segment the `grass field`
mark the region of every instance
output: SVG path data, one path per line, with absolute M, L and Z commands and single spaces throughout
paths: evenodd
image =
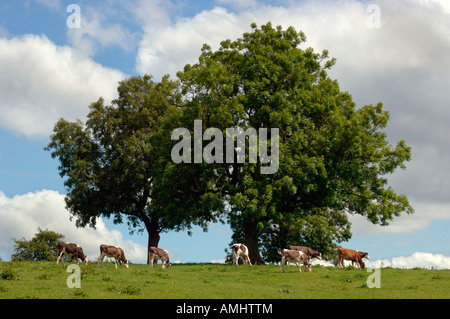
M 380 269 L 380 288 L 368 288 L 367 279 L 372 273 L 357 269 L 313 266 L 312 271 L 299 273 L 297 267 L 292 265 L 280 274 L 278 265 L 252 266 L 237 266 L 218 264 L 175 264 L 169 269 L 161 269 L 161 264 L 155 265 L 154 269 L 149 269 L 147 265 L 132 264 L 129 269 L 121 268 L 115 269 L 113 263 L 105 263 L 104 268 L 97 268 L 96 262 L 80 266 L 80 278 L 81 288 L 67 288 L 67 279 L 71 274 L 66 271 L 68 263 L 64 265 L 50 262 L 0 262 L 0 299 L 12 298 L 39 299 L 57 298 L 62 299 L 131 298 L 198 299 L 244 299 L 331 298 L 378 298 L 382 299 L 403 298 L 450 298 L 450 270 L 404 269 L 384 268 Z

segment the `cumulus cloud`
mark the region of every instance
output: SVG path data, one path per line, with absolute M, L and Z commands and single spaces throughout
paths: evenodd
M 385 268 L 383 267 L 402 268 L 409 269 L 419 267 L 417 268 L 438 269 L 450 269 L 450 257 L 442 254 L 435 254 L 423 252 L 416 252 L 409 256 L 402 256 L 394 257 L 391 259 L 386 259 L 370 260 L 364 259 L 365 267 L 368 268 Z M 311 261 L 312 265 L 318 265 L 328 267 L 332 267 L 337 265 L 331 262 L 326 260 L 322 260 L 312 259 Z M 344 266 L 348 266 L 351 265 L 351 261 L 344 260 Z
M 427 229 L 431 224 L 432 220 L 450 220 L 450 204 L 437 202 L 423 201 L 413 201 L 410 202 L 415 209 L 415 213 L 412 215 L 405 215 L 400 218 L 396 218 L 387 226 L 375 225 L 367 221 L 367 219 L 359 215 L 350 215 L 349 220 L 352 224 L 352 232 L 354 236 L 367 236 L 380 234 L 408 234 Z
M 391 260 L 385 259 L 373 261 L 366 261 L 365 263 L 366 267 L 371 268 L 380 268 L 384 267 L 401 268 L 405 268 L 409 269 L 419 267 L 417 268 L 438 269 L 450 269 L 450 257 L 440 254 L 435 254 L 423 252 L 416 252 L 410 256 L 405 256 L 393 257 Z
M 127 259 L 136 262 L 141 262 L 146 261 L 146 247 L 136 243 L 131 240 L 124 239 L 122 234 L 117 230 L 109 230 L 105 225 L 102 219 L 99 218 L 95 229 L 89 227 L 83 228 L 76 228 L 75 221 L 70 221 L 70 215 L 65 207 L 64 196 L 55 191 L 47 190 L 32 192 L 10 198 L 0 191 L 0 256 L 4 259 L 9 259 L 13 251 L 14 242 L 13 238 L 19 239 L 24 238 L 28 240 L 37 232 L 38 228 L 51 230 L 64 235 L 67 242 L 74 242 L 83 247 L 83 249 L 89 260 L 95 260 L 99 255 L 99 248 L 100 244 L 110 244 L 119 246 L 124 249 Z
M 31 35 L 26 35 L 9 39 L 0 37 L 0 67 L 2 71 L 0 77 L 0 126 L 21 135 L 34 138 L 49 137 L 55 122 L 62 117 L 71 120 L 85 117 L 88 111 L 88 105 L 102 96 L 108 102 L 117 96 L 116 90 L 118 82 L 125 78 L 124 74 L 117 70 L 105 67 L 88 58 L 77 55 L 76 51 L 69 47 L 56 45 L 45 36 Z
M 67 36 L 72 47 L 81 53 L 87 56 L 93 56 L 101 48 L 105 48 L 117 46 L 126 52 L 130 52 L 135 49 L 135 36 L 123 25 L 117 22 L 117 16 L 125 11 L 121 10 L 114 10 L 112 9 L 120 4 L 114 2 L 110 4 L 102 6 L 102 11 L 87 5 L 83 5 L 80 15 L 81 28 L 68 28 L 67 32 Z M 107 10 L 104 6 L 108 6 Z M 107 11 L 107 15 L 103 12 Z M 115 19 L 115 22 L 110 21 Z

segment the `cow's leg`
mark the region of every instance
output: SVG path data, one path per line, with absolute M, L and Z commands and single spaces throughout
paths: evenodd
M 356 263 L 357 264 L 359 269 L 362 269 L 360 260 L 357 260 Z M 362 259 L 361 260 L 362 262 Z
M 101 260 L 101 267 L 103 267 L 103 260 L 105 256 L 103 253 L 99 256 L 98 260 L 98 264 L 97 266 L 98 268 Z
M 117 270 L 117 259 L 115 257 L 115 267 Z
M 237 267 L 238 265 L 238 260 L 239 256 L 238 258 L 237 254 L 233 253 L 233 265 L 234 263 Z
M 154 255 L 150 255 L 149 260 L 149 267 L 152 268 L 153 268 L 154 259 Z
M 247 265 L 248 263 L 251 267 L 252 265 L 248 255 L 245 257 L 246 263 Z
M 57 265 L 58 265 L 60 259 L 64 252 L 64 250 L 60 252 L 57 259 L 57 263 L 56 261 Z M 64 260 L 62 260 L 62 261 L 64 265 Z
M 298 259 L 297 264 L 298 262 L 299 272 L 303 272 L 301 270 L 301 261 L 299 260 Z
M 342 268 L 343 266 L 343 260 L 341 256 L 339 256 L 338 263 L 338 268 L 341 268 L 341 262 L 342 264 Z

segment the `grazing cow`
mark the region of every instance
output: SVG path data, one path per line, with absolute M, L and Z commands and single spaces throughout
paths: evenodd
M 338 267 L 342 266 L 344 268 L 344 264 L 343 260 L 349 260 L 356 263 L 359 267 L 360 268 L 364 269 L 365 265 L 363 261 L 359 252 L 355 250 L 343 248 L 341 247 L 342 248 L 338 248 Z
M 249 263 L 251 267 L 252 265 L 249 258 L 249 251 L 247 247 L 245 245 L 241 244 L 233 244 L 233 265 L 234 263 L 237 267 L 238 265 L 238 261 L 239 257 L 242 257 L 244 261 L 245 264 Z
M 311 273 L 311 270 L 310 257 L 303 253 L 302 251 L 294 250 L 283 249 L 281 252 L 282 259 L 281 260 L 280 269 L 280 273 L 282 269 L 284 273 L 284 266 L 286 262 L 287 261 L 294 262 L 298 263 L 300 273 L 301 271 L 301 264 L 304 264 L 307 271 Z
M 301 251 L 305 254 L 311 258 L 316 258 L 320 260 L 322 260 L 322 255 L 320 252 L 316 251 L 311 248 L 303 246 L 297 246 L 289 245 L 288 248 L 290 250 L 294 250 Z
M 57 263 L 58 264 L 60 259 L 64 253 L 70 255 L 72 255 L 72 261 L 75 256 L 76 262 L 78 265 L 78 258 L 80 258 L 87 266 L 88 260 L 87 256 L 84 255 L 83 250 L 80 246 L 74 243 L 70 243 L 60 242 L 58 244 L 58 256 L 56 264 Z M 64 265 L 64 258 L 62 261 Z
M 149 260 L 150 262 L 149 267 L 153 267 L 153 264 L 154 260 L 161 260 L 162 262 L 162 267 L 164 270 L 165 266 L 166 265 L 168 269 L 171 265 L 169 258 L 168 251 L 160 248 L 154 247 L 150 247 L 149 250 Z
M 111 257 L 115 258 L 115 267 L 117 270 L 117 261 L 123 266 L 127 268 L 129 268 L 128 262 L 125 257 L 124 251 L 119 247 L 118 246 L 106 245 L 102 244 L 101 246 L 100 244 L 100 255 L 98 259 L 98 263 L 97 267 L 99 266 L 100 260 L 103 268 L 103 260 L 105 256 L 111 258 Z

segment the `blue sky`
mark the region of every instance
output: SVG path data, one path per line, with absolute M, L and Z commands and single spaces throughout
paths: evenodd
M 187 63 L 195 63 L 204 42 L 216 49 L 222 39 L 235 38 L 250 30 L 252 21 L 260 25 L 267 22 L 304 31 L 307 37 L 307 45 L 318 51 L 327 49 L 338 62 L 329 75 L 338 80 L 342 89 L 351 93 L 358 106 L 383 102 L 391 117 L 387 131 L 389 139 L 394 143 L 403 138 L 412 148 L 413 158 L 406 171 L 397 172 L 389 177 L 391 186 L 399 193 L 406 194 L 416 211 L 414 215 L 396 218 L 388 227 L 377 226 L 358 216 L 351 216 L 353 238 L 341 246 L 370 252 L 373 262 L 383 260 L 385 265 L 414 266 L 430 265 L 450 269 L 450 177 L 449 106 L 447 92 L 450 85 L 450 4 L 444 0 L 358 1 L 354 0 L 328 1 L 307 0 L 297 1 L 220 0 L 214 1 L 119 1 L 115 0 L 101 1 L 28 0 L 24 1 L 0 1 L 0 258 L 8 260 L 12 252 L 12 238 L 31 238 L 38 226 L 64 233 L 67 240 L 80 243 L 92 260 L 98 256 L 98 246 L 104 242 L 122 246 L 133 262 L 145 261 L 146 234 L 130 236 L 126 225 L 114 225 L 110 220 L 100 220 L 97 229 L 76 229 L 64 207 L 64 186 L 57 169 L 58 164 L 45 149 L 55 121 L 62 117 L 69 120 L 84 119 L 88 111 L 88 105 L 102 96 L 107 102 L 115 98 L 117 82 L 129 76 L 151 74 L 157 79 L 167 73 L 173 75 Z M 162 233 L 160 246 L 169 250 L 173 260 L 185 262 L 203 262 L 224 260 L 224 250 L 232 239 L 228 225 L 212 224 L 206 234 L 195 227 L 191 237 L 183 233 Z M 73 12 L 66 12 L 71 3 L 80 7 L 80 28 L 69 28 L 67 22 Z M 375 11 L 368 9 L 371 3 L 376 3 Z

